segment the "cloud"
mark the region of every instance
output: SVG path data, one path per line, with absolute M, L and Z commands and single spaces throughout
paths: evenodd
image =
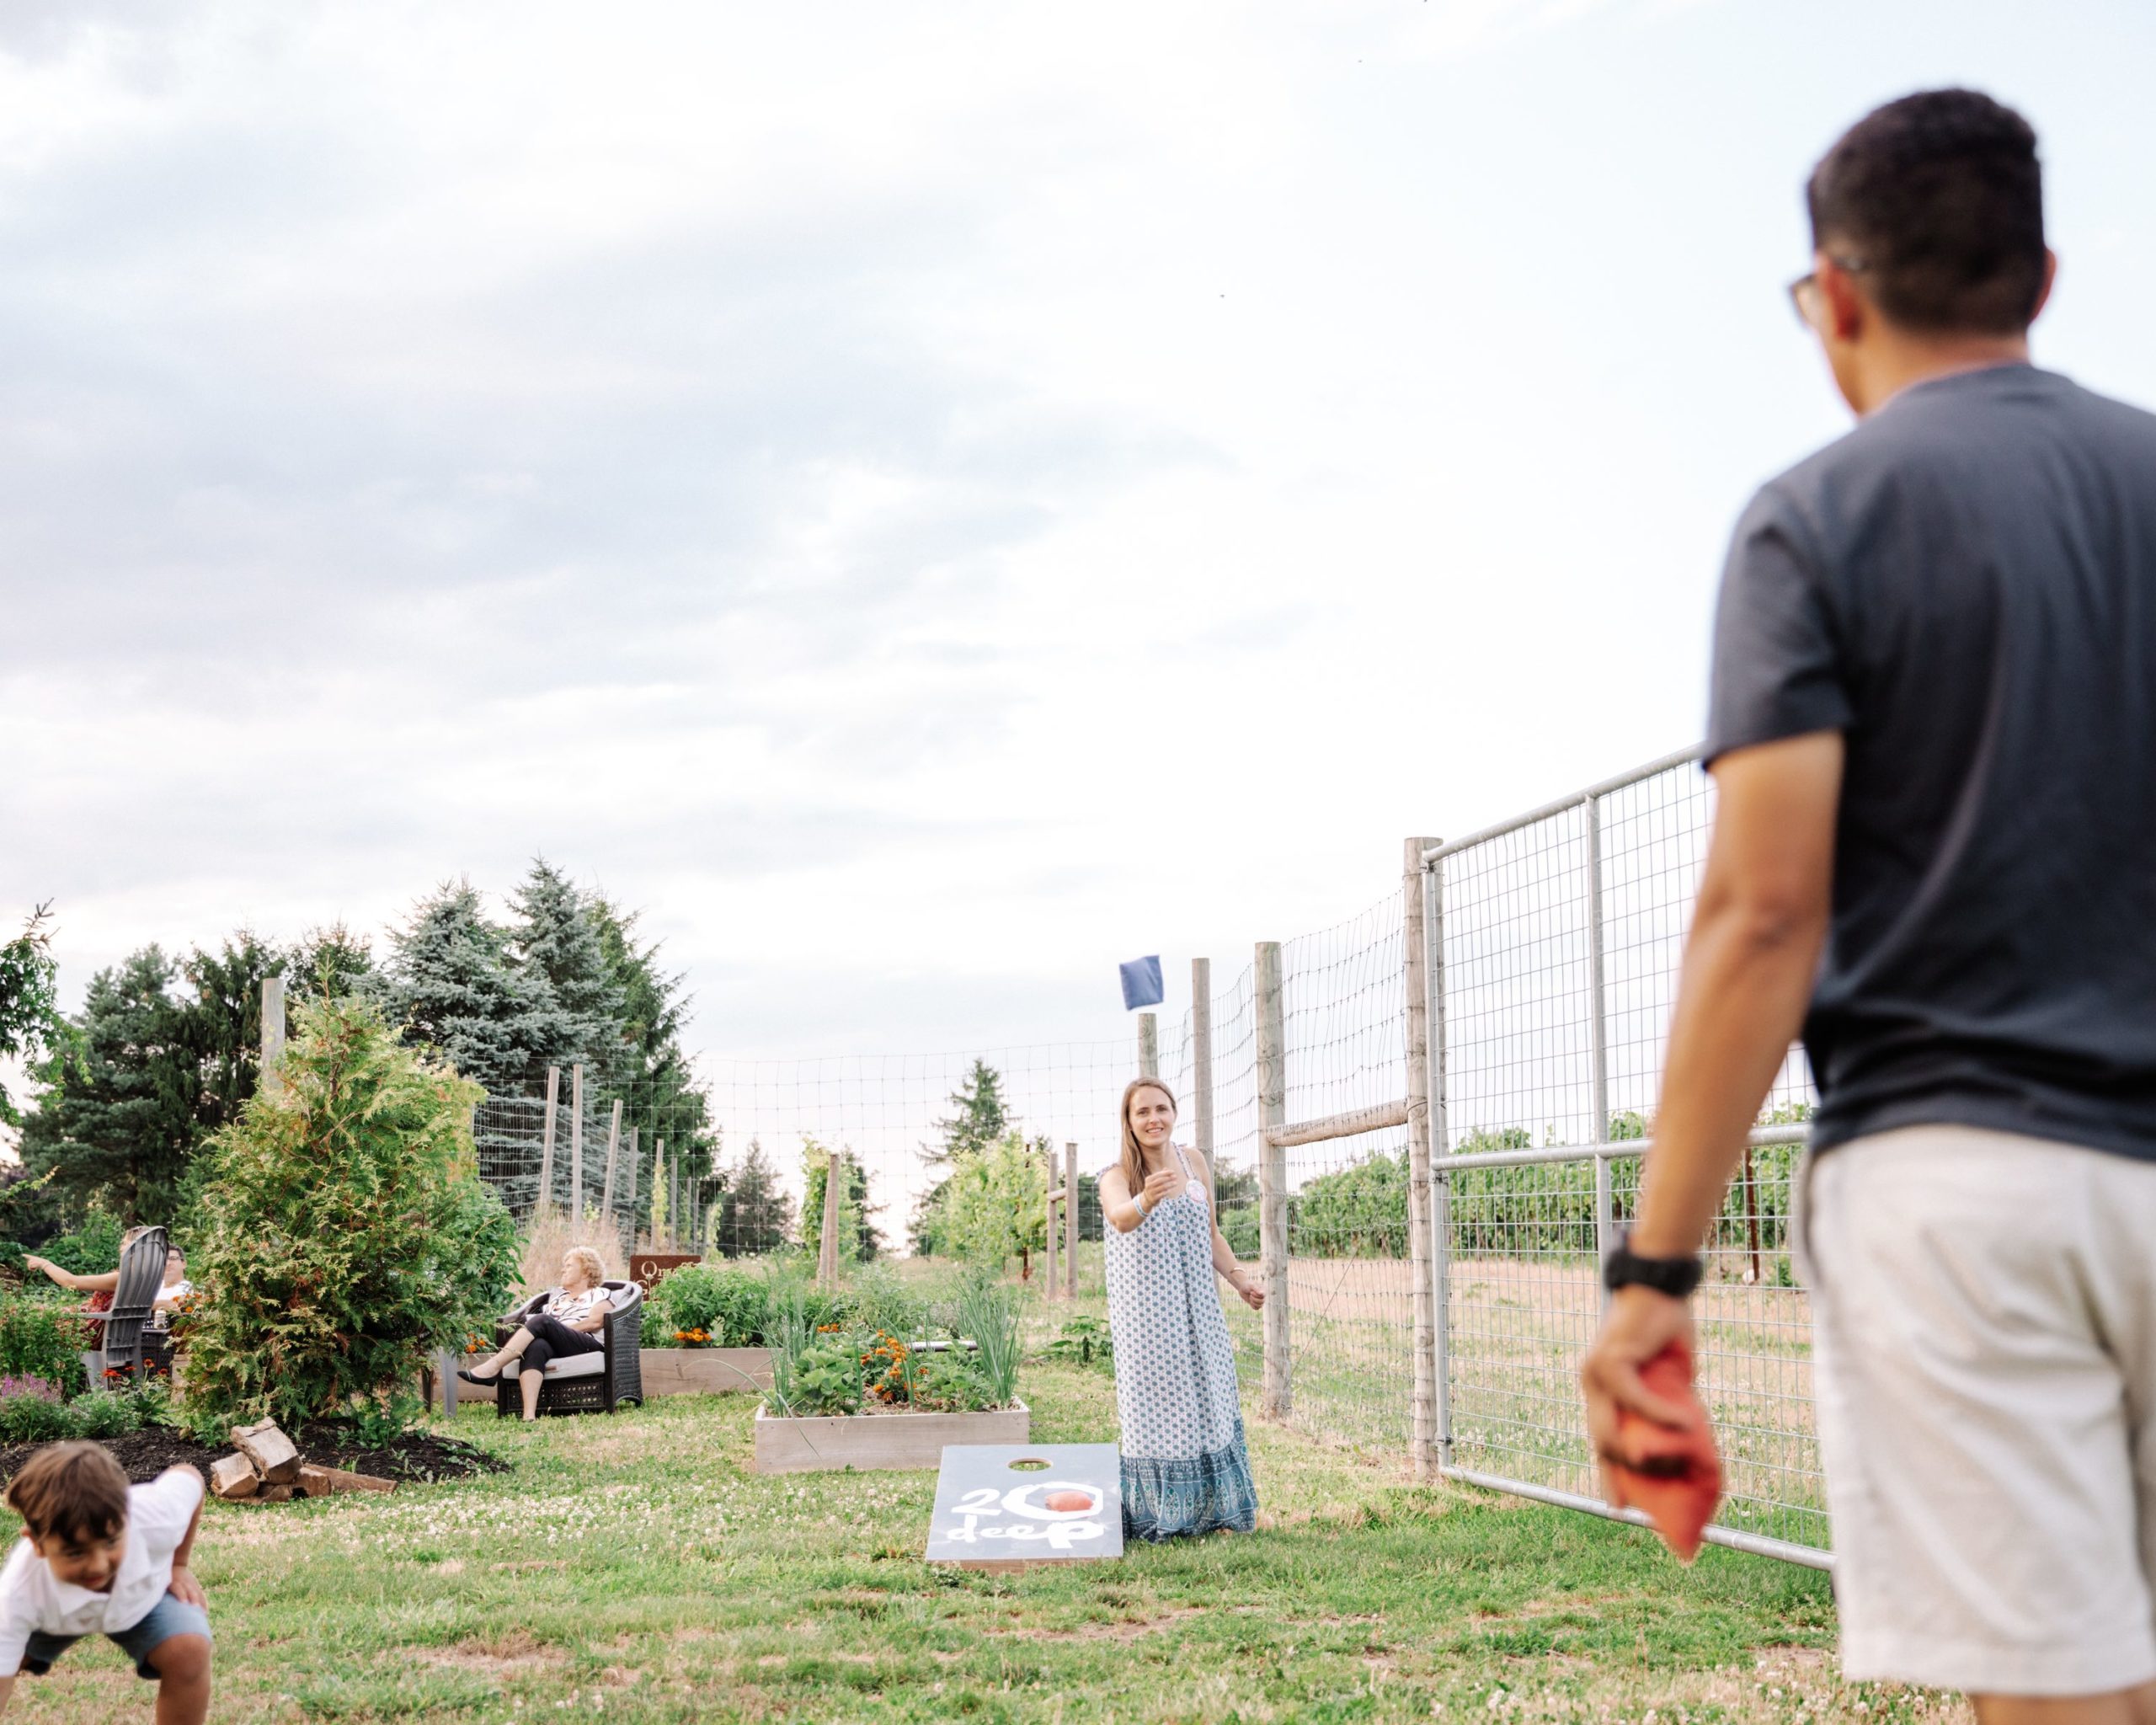
M 1802 243 L 1791 190 L 1830 126 L 1924 61 L 1915 35 L 1860 70 L 1812 52 L 1812 23 L 1647 4 L 886 8 L 352 8 L 231 1 L 198 8 L 13 7 L 0 24 L 0 908 L 57 897 L 68 989 L 136 944 L 387 921 L 446 874 L 502 889 L 539 850 L 647 912 L 702 997 L 693 1038 L 712 1052 L 1045 1036 L 1120 1037 L 1109 967 L 1153 947 L 1219 958 L 1362 908 L 1391 884 L 1401 832 L 1466 829 L 1690 738 L 1718 544 L 1748 486 L 1840 425 L 1777 292 Z M 2116 234 L 2151 135 L 2124 87 L 2087 140 L 2075 32 L 2034 53 L 2012 20 L 1945 8 L 1971 60 L 2045 98 L 2048 147 L 2091 179 L 2078 201 Z M 2061 342 L 2156 381 L 2130 298 L 2081 291 L 2061 305 Z

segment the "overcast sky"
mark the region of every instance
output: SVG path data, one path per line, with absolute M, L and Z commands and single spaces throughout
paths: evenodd
M 1694 739 L 1721 542 L 1749 489 L 1844 424 L 1781 289 L 1806 263 L 1798 186 L 1834 133 L 1878 100 L 1924 84 L 1972 81 L 2023 107 L 2042 134 L 2062 276 L 2038 357 L 2116 395 L 2156 404 L 2154 11 L 2143 4 L 1422 3 L 744 6 L 0 4 L 0 922 L 54 900 L 67 999 L 131 948 L 344 921 L 376 932 L 445 877 L 502 892 L 537 852 L 644 912 L 699 996 L 691 1044 L 715 1055 L 941 1049 L 1122 1034 L 1115 961 L 1161 951 L 1179 1011 L 1190 953 L 1240 969 L 1252 943 L 1338 921 L 1393 887 L 1404 833 L 1456 834 Z

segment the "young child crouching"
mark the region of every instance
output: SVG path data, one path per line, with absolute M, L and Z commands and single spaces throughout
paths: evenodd
M 0 1573 L 0 1694 L 3 1711 L 22 1670 L 42 1676 L 67 1648 L 84 1635 L 102 1632 L 134 1660 L 139 1676 L 159 1683 L 158 1725 L 195 1725 L 207 1714 L 212 1640 L 204 1591 L 187 1567 L 205 1492 L 199 1472 L 177 1465 L 152 1483 L 131 1487 L 111 1454 L 93 1442 L 53 1444 L 34 1455 L 8 1486 L 3 1501 L 24 1519 L 25 1531 Z

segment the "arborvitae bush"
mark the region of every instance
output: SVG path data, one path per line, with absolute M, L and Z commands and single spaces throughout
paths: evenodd
M 282 1093 L 256 1092 L 237 1122 L 209 1140 L 201 1241 L 189 1265 L 204 1298 L 187 1324 L 189 1414 L 206 1418 L 270 1416 L 290 1422 L 345 1412 L 356 1399 L 377 1403 L 414 1377 L 439 1348 L 456 1351 L 507 1306 L 516 1271 L 515 1227 L 505 1209 L 478 1177 L 469 1124 L 480 1088 L 403 1046 L 373 1002 L 347 997 L 303 1004 L 281 1066 Z

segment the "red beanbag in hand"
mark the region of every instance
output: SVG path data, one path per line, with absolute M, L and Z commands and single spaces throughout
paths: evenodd
M 1627 1409 L 1619 1409 L 1619 1442 L 1624 1451 L 1640 1459 L 1635 1464 L 1611 1463 L 1623 1503 L 1643 1510 L 1674 1553 L 1687 1564 L 1695 1557 L 1721 1494 L 1721 1471 L 1710 1422 L 1694 1386 L 1694 1362 L 1689 1349 L 1674 1342 L 1641 1367 L 1641 1378 L 1649 1391 L 1687 1409 L 1690 1421 L 1681 1429 L 1662 1426 Z

